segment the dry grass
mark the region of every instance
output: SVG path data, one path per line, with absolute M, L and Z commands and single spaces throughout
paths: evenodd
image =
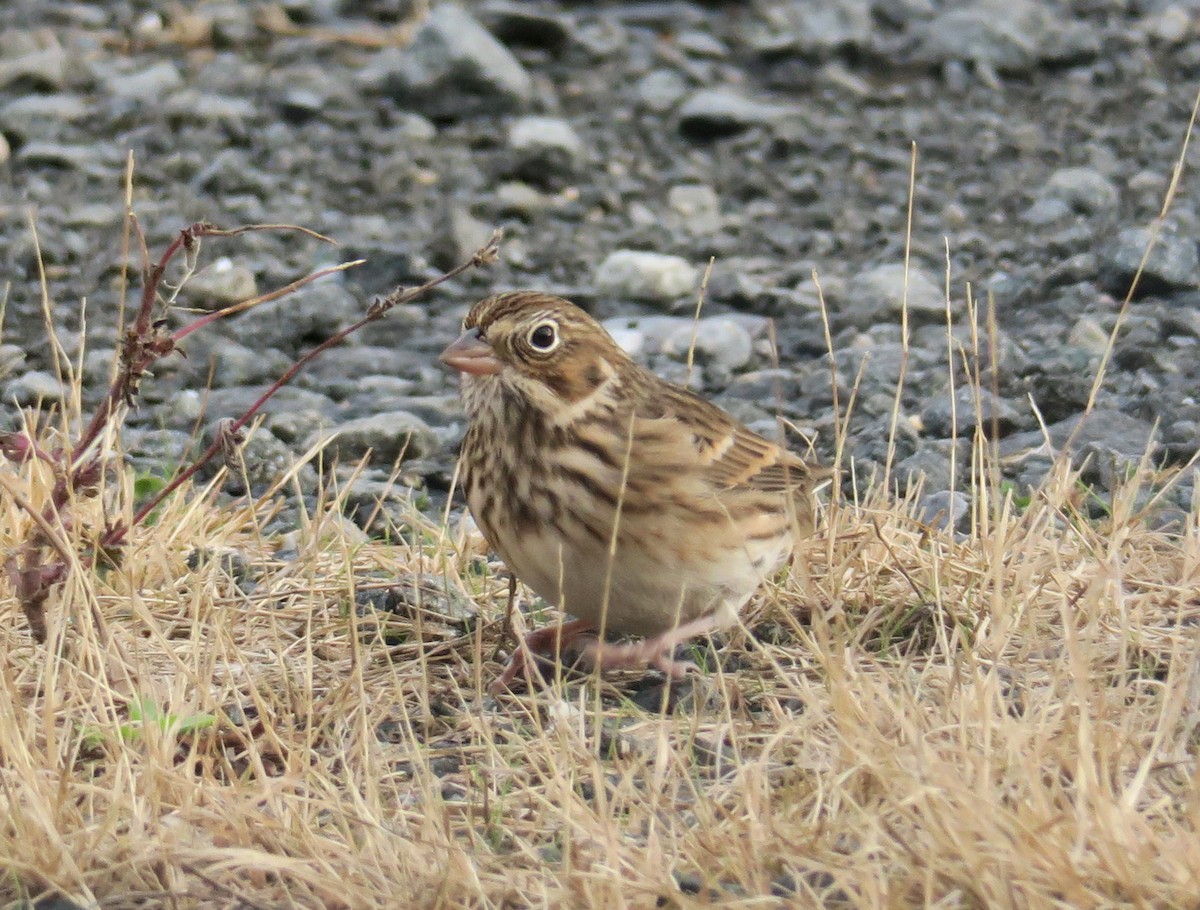
M 285 543 L 263 538 L 250 508 L 215 507 L 207 494 L 171 500 L 154 526 L 136 529 L 120 565 L 100 572 L 73 570 L 49 612 L 49 642 L 35 646 L 9 593 L 0 604 L 0 892 L 10 899 L 52 889 L 87 905 L 122 907 L 870 906 L 1018 907 L 1193 906 L 1200 889 L 1200 776 L 1200 532 L 1196 508 L 1178 535 L 1147 531 L 1132 505 L 1146 500 L 1137 478 L 1118 494 L 1111 518 L 1093 522 L 1080 515 L 1077 478 L 1065 466 L 1025 508 L 992 498 L 993 483 L 977 483 L 974 531 L 959 539 L 921 526 L 908 503 L 883 499 L 830 508 L 826 532 L 746 616 L 757 636 L 727 635 L 709 672 L 666 714 L 634 705 L 630 678 L 557 682 L 537 694 L 496 699 L 482 693 L 500 665 L 493 660 L 507 584 L 479 556 L 480 540 L 455 538 L 414 511 L 399 543 L 362 542 L 327 508 Z M 47 479 L 30 465 L 0 467 L 31 502 L 46 497 Z M 32 519 L 4 496 L 0 549 L 16 547 Z M 408 590 L 407 606 L 381 612 L 355 605 L 384 586 Z

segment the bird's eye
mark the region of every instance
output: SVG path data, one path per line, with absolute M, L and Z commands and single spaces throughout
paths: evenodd
M 535 350 L 541 353 L 547 353 L 555 349 L 560 341 L 556 325 L 552 322 L 543 322 L 534 327 L 528 335 L 528 343 Z

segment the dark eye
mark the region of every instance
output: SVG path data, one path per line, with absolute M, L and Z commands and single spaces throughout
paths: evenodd
M 545 353 L 551 351 L 557 346 L 559 339 L 557 329 L 554 323 L 544 322 L 534 327 L 530 332 L 528 338 L 529 344 L 534 350 Z

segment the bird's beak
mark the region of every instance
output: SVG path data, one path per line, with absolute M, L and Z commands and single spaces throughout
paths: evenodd
M 465 332 L 442 352 L 439 358 L 446 365 L 464 373 L 475 375 L 487 375 L 498 374 L 502 369 L 502 363 L 496 356 L 490 344 L 479 335 L 478 329 L 472 329 Z

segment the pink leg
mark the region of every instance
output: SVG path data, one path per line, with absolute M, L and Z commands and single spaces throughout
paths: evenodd
M 595 628 L 589 623 L 582 620 L 573 620 L 557 626 L 546 627 L 530 633 L 519 645 L 502 674 L 489 687 L 489 691 L 494 694 L 508 690 L 514 681 L 524 678 L 527 665 L 536 674 L 536 664 L 532 659 L 534 655 L 555 655 L 564 652 L 578 638 Z
M 620 643 L 605 643 L 601 649 L 600 642 L 588 642 L 583 651 L 583 657 L 594 666 L 598 663 L 601 670 L 616 669 L 657 668 L 673 679 L 682 679 L 695 665 L 689 661 L 675 661 L 672 656 L 676 645 L 692 637 L 712 631 L 728 624 L 719 611 L 698 618 L 669 630 L 661 635 L 638 642 Z

